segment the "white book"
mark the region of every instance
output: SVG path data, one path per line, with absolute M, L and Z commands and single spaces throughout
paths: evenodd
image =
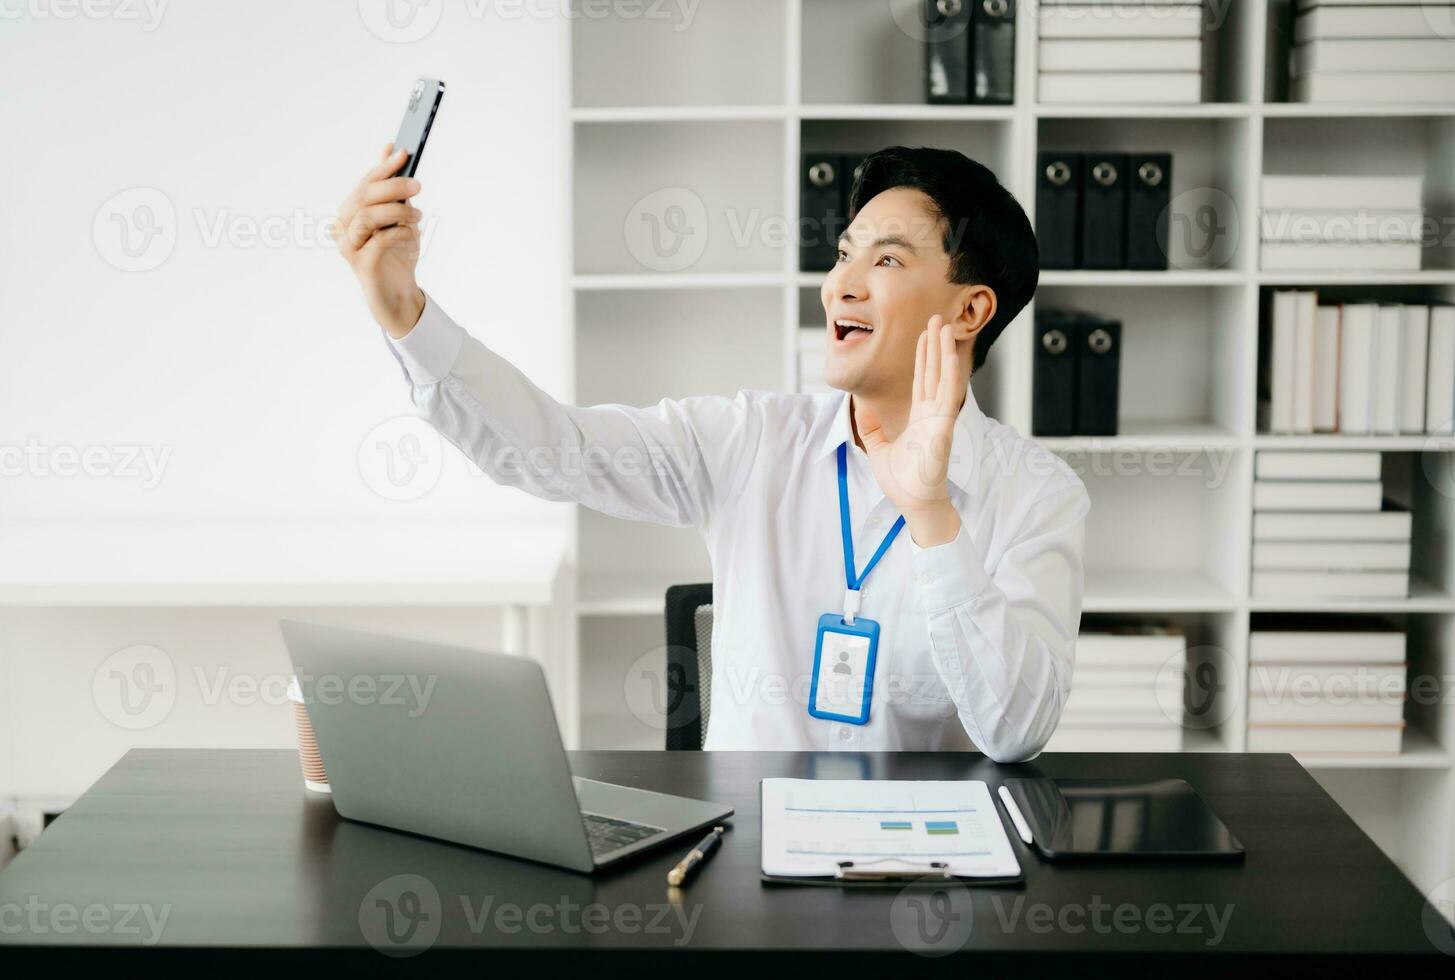
M 1254 541 L 1273 540 L 1345 541 L 1407 541 L 1411 539 L 1412 517 L 1410 511 L 1388 510 L 1375 512 L 1318 513 L 1278 512 L 1259 512 L 1253 514 L 1253 537 Z
M 1437 72 L 1330 72 L 1317 71 L 1295 76 L 1290 87 L 1290 101 L 1305 103 L 1351 103 L 1370 104 L 1393 103 L 1442 103 L 1455 101 L 1455 71 Z
M 1255 696 L 1250 698 L 1248 720 L 1253 724 L 1265 723 L 1307 725 L 1392 725 L 1403 722 L 1404 698 L 1378 698 L 1351 700 L 1344 703 L 1310 702 L 1297 699 L 1273 699 Z
M 1039 35 L 1040 39 L 1078 38 L 1201 38 L 1204 14 L 1201 4 L 1107 4 L 1049 5 L 1042 3 L 1039 12 Z
M 1175 721 L 1182 709 L 1182 696 L 1179 690 L 1163 704 L 1163 696 L 1153 688 L 1126 690 L 1076 688 L 1074 684 L 1062 714 L 1063 721 L 1078 718 L 1105 723 L 1110 715 L 1149 721 Z M 1168 718 L 1169 711 L 1176 711 L 1175 716 Z
M 1335 38 L 1438 38 L 1438 15 L 1430 17 L 1417 6 L 1407 5 L 1316 6 L 1297 15 L 1294 22 L 1294 43 L 1299 44 L 1318 39 Z
M 1202 43 L 1196 38 L 1175 39 L 1157 38 L 1077 38 L 1039 41 L 1038 64 L 1042 72 L 1127 70 L 1200 72 L 1202 67 Z
M 1183 728 L 1175 724 L 1119 725 L 1061 724 L 1044 749 L 1049 752 L 1180 752 L 1183 745 Z
M 1309 244 L 1274 242 L 1260 245 L 1261 267 L 1264 271 L 1309 272 L 1348 271 L 1417 271 L 1421 268 L 1422 248 L 1419 242 L 1400 243 L 1362 242 Z
M 1323 39 L 1297 45 L 1292 49 L 1290 69 L 1294 75 L 1315 71 L 1352 72 L 1407 72 L 1446 71 L 1455 61 L 1455 38 L 1362 39 Z
M 1401 308 L 1401 343 L 1402 349 L 1398 387 L 1400 394 L 1398 430 L 1403 433 L 1419 433 L 1424 431 L 1427 364 L 1428 331 L 1430 307 L 1418 305 L 1406 305 Z
M 1430 308 L 1428 324 L 1428 339 L 1425 416 L 1425 432 L 1437 434 L 1450 434 L 1455 431 L 1455 306 L 1439 305 Z
M 1314 345 L 1317 296 L 1315 292 L 1306 290 L 1295 293 L 1295 332 L 1293 382 L 1293 422 L 1292 431 L 1296 434 L 1311 434 L 1313 430 L 1313 411 L 1315 364 Z
M 1049 104 L 1085 104 L 1108 103 L 1144 104 L 1192 104 L 1202 101 L 1202 76 L 1195 72 L 1041 72 L 1038 77 L 1038 101 Z
M 1260 240 L 1264 242 L 1282 242 L 1306 244 L 1369 242 L 1404 243 L 1420 241 L 1423 232 L 1424 211 L 1420 209 L 1351 209 L 1265 208 L 1260 213 Z
M 1255 511 L 1378 511 L 1381 507 L 1383 484 L 1379 481 L 1273 481 L 1255 480 L 1253 495 L 1253 507 Z
M 1293 619 L 1288 629 L 1255 629 L 1250 632 L 1249 657 L 1251 664 L 1312 662 L 1333 663 L 1396 664 L 1405 662 L 1406 632 L 1393 629 L 1370 630 L 1366 617 L 1306 616 Z
M 1181 670 L 1165 670 L 1143 666 L 1131 667 L 1108 667 L 1083 670 L 1078 664 L 1073 681 L 1073 687 L 1082 690 L 1100 689 L 1124 692 L 1130 690 L 1168 692 L 1179 692 L 1184 684 Z
M 1378 480 L 1381 476 L 1381 454 L 1376 451 L 1301 451 L 1261 450 L 1255 456 L 1255 477 L 1260 480 Z
M 1272 296 L 1272 333 L 1270 387 L 1271 404 L 1269 430 L 1276 434 L 1292 434 L 1295 420 L 1294 399 L 1295 386 L 1297 331 L 1297 292 L 1288 290 L 1278 290 Z
M 1340 307 L 1334 305 L 1318 306 L 1316 313 L 1314 347 L 1315 368 L 1313 408 L 1313 428 L 1315 432 L 1333 432 L 1338 430 L 1339 334 Z
M 1187 638 L 1179 631 L 1149 626 L 1145 626 L 1139 631 L 1126 630 L 1108 631 L 1097 628 L 1088 628 L 1079 633 L 1075 646 L 1076 670 L 1078 674 L 1088 669 L 1120 667 L 1160 670 L 1173 659 L 1186 653 Z
M 1407 572 L 1384 571 L 1380 572 L 1349 572 L 1269 571 L 1255 570 L 1252 574 L 1252 593 L 1261 598 L 1292 599 L 1323 598 L 1403 598 L 1409 595 L 1409 576 Z
M 1260 664 L 1249 666 L 1249 692 L 1254 695 L 1275 696 L 1286 699 L 1325 700 L 1389 697 L 1403 697 L 1407 687 L 1408 667 L 1403 661 L 1395 663 L 1372 664 L 1360 663 L 1332 663 Z
M 1353 755 L 1398 755 L 1402 749 L 1403 722 L 1397 725 L 1345 726 L 1321 726 L 1262 724 L 1250 724 L 1248 732 L 1248 750 L 1256 752 L 1283 752 L 1312 755 L 1348 754 Z
M 1401 333 L 1402 311 L 1398 304 L 1381 305 L 1376 322 L 1376 373 L 1373 385 L 1371 430 L 1378 434 L 1394 434 L 1398 432 L 1399 424 L 1401 361 L 1403 346 Z
M 1262 209 L 1328 210 L 1332 208 L 1401 211 L 1416 211 L 1422 209 L 1423 177 L 1416 175 L 1402 176 L 1300 175 L 1264 174 L 1260 183 L 1260 205 Z
M 1339 432 L 1365 435 L 1372 431 L 1373 383 L 1377 352 L 1375 327 L 1378 309 L 1374 304 L 1344 304 L 1340 311 Z
M 1358 571 L 1409 570 L 1412 545 L 1408 542 L 1300 542 L 1260 541 L 1253 544 L 1252 564 L 1256 570 L 1305 570 L 1322 571 L 1329 570 Z

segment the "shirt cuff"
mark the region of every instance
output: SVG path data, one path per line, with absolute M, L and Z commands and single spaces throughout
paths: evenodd
M 967 529 L 962 525 L 955 538 L 944 544 L 926 548 L 919 546 L 910 538 L 912 561 L 917 589 L 925 604 L 926 611 L 932 612 L 977 600 L 994 582 L 984 567 L 982 559 Z
M 458 358 L 466 333 L 426 294 L 425 306 L 418 322 L 403 338 L 389 339 L 412 382 L 421 385 L 435 384 L 448 376 Z

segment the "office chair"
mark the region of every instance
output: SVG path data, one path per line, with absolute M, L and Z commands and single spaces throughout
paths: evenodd
M 713 587 L 711 583 L 673 585 L 666 591 L 665 610 L 667 653 L 667 709 L 666 750 L 701 750 L 709 719 L 712 670 L 711 651 Z

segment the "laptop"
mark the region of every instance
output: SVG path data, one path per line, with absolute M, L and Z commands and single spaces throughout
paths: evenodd
M 572 776 L 541 666 L 530 659 L 392 636 L 285 620 L 280 626 L 303 693 L 338 812 L 345 818 L 589 873 L 721 821 L 734 813 L 732 807 Z

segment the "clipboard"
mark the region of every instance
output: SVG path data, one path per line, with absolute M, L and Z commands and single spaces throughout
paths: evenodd
M 1025 884 L 1025 875 L 1020 860 L 1015 855 L 998 808 L 992 803 L 984 817 L 994 819 L 994 829 L 1003 835 L 1016 869 L 1015 874 L 952 874 L 950 862 L 930 859 L 912 860 L 899 855 L 878 858 L 860 857 L 836 861 L 834 874 L 775 874 L 762 870 L 763 862 L 760 858 L 760 882 L 775 886 L 829 886 L 849 888 L 904 887 L 935 887 L 953 883 L 969 886 L 1012 886 Z M 760 831 L 768 818 L 772 804 L 764 799 L 767 780 L 759 780 Z M 871 781 L 791 780 L 787 782 L 815 783 L 830 786 L 846 783 L 867 783 Z M 760 836 L 760 856 L 764 838 Z M 905 786 L 917 785 L 906 781 Z

